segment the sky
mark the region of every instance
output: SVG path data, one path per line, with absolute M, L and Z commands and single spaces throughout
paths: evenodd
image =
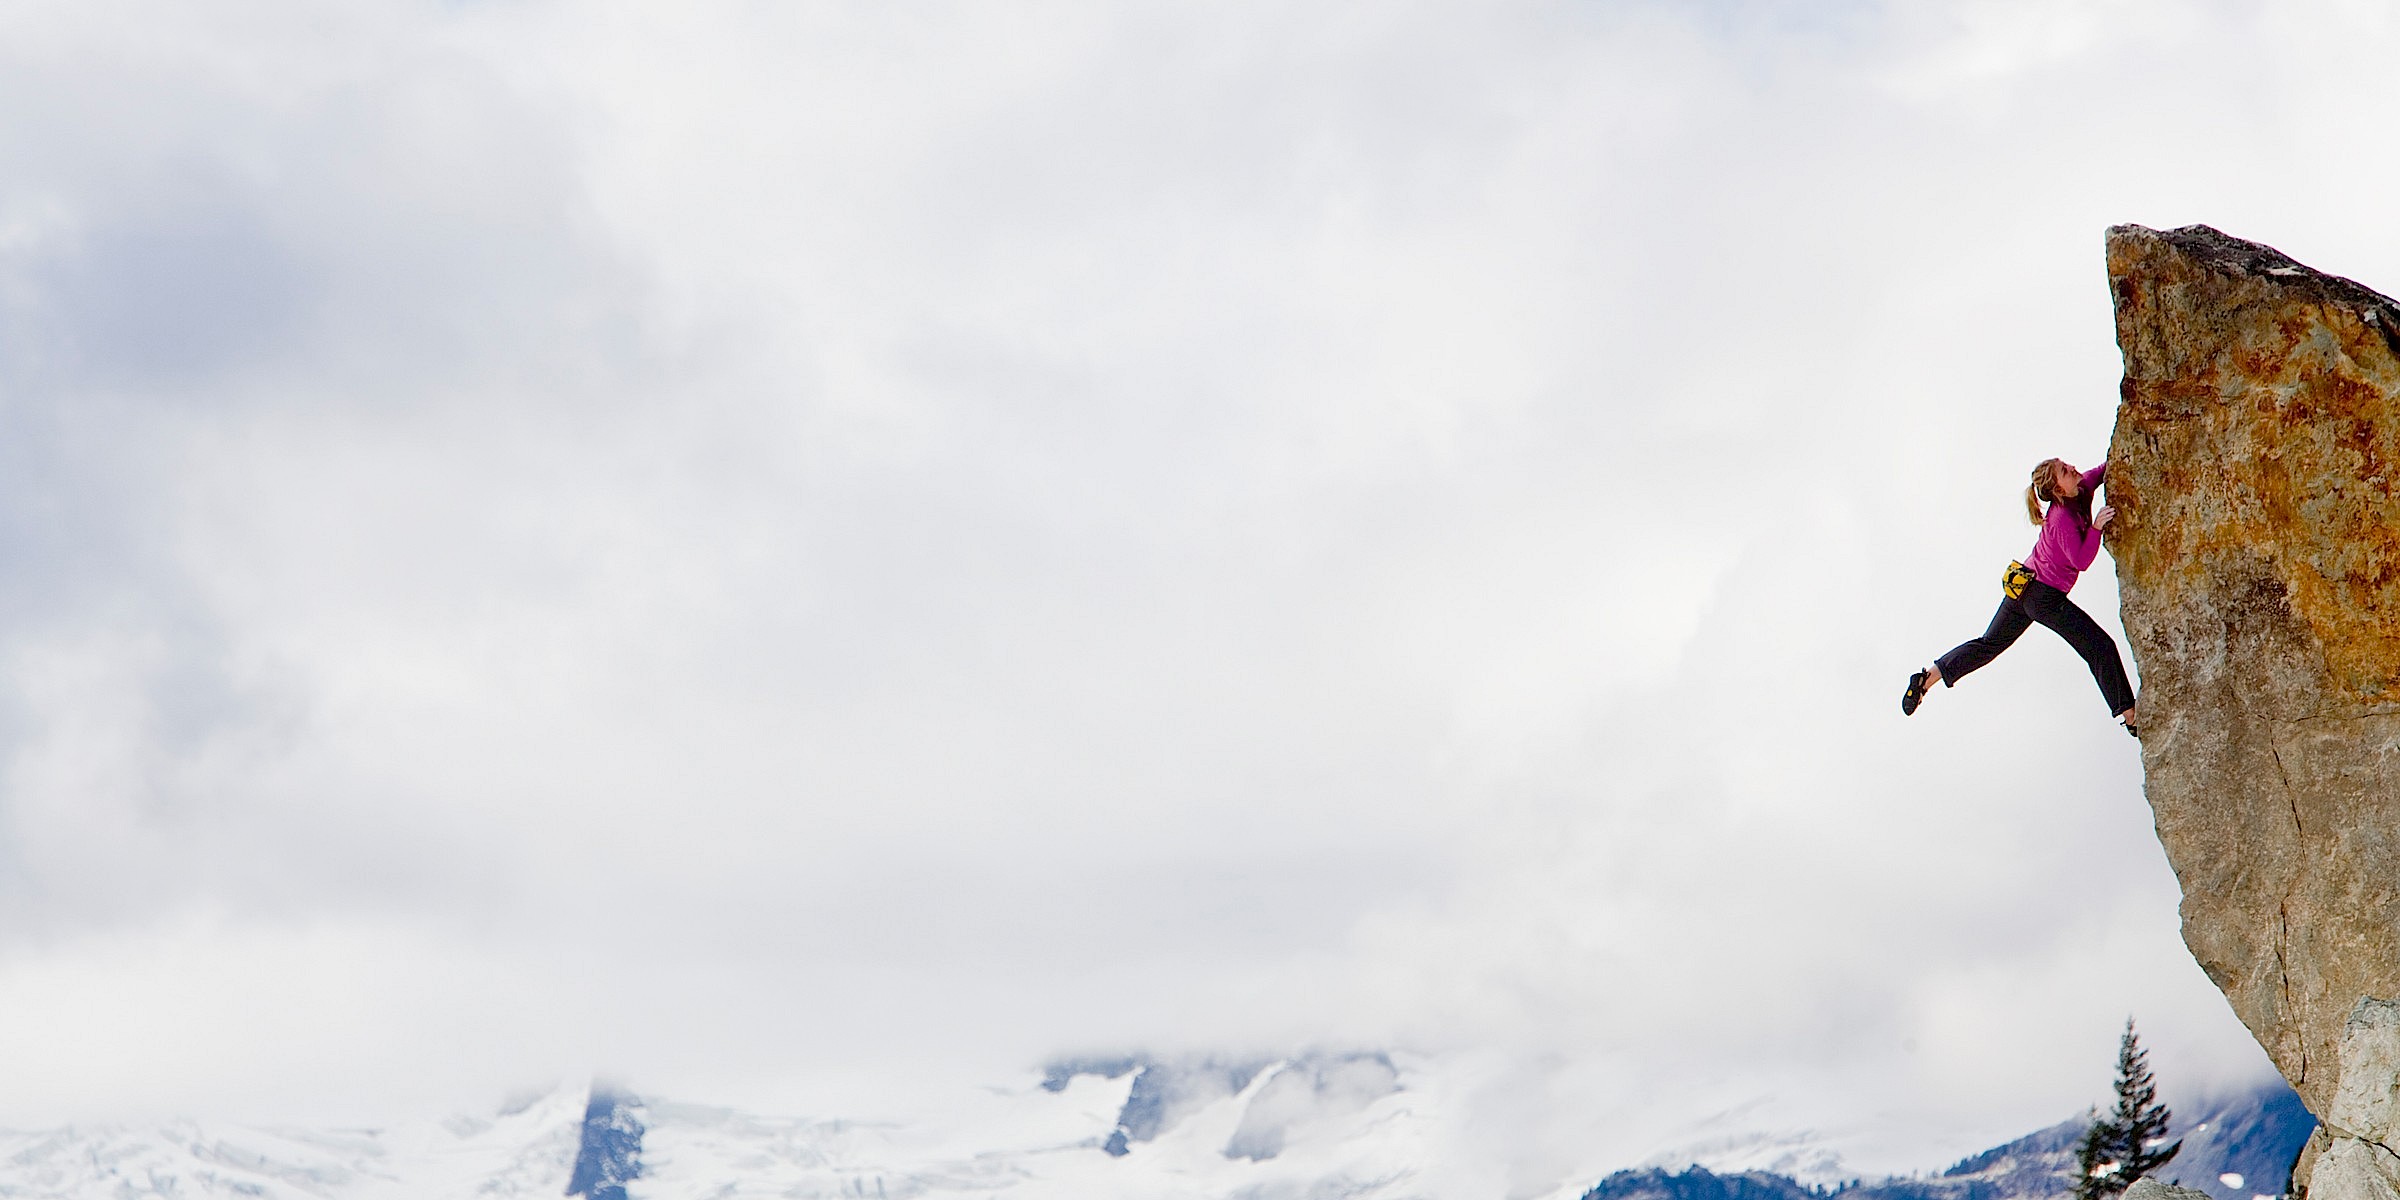
M 778 1111 L 869 1114 L 929 1091 L 1016 1080 L 1054 1054 L 1390 1047 L 1477 1065 L 1479 1122 L 1528 1180 L 1709 1124 L 1832 1131 L 1866 1169 L 1932 1168 L 2100 1100 L 2129 1013 L 2169 1090 L 2235 1086 L 2269 1068 L 2177 939 L 2176 890 L 2140 796 L 2139 759 L 2068 648 L 2042 632 L 1905 722 L 1893 704 L 1908 672 L 1984 626 L 2001 566 L 2031 546 L 2020 491 L 2034 461 L 2104 456 L 2119 370 L 2101 255 L 2107 225 L 2207 223 L 2388 291 L 2400 288 L 2386 97 L 2400 13 L 2358 2 L 1044 4 L 231 3 L 203 6 L 33 2 L 0 10 L 0 1073 L 0 1125 L 181 1114 L 330 1123 L 457 1107 L 595 1068 L 662 1095 Z M 2103 564 L 2074 596 L 2115 631 L 2115 582 Z

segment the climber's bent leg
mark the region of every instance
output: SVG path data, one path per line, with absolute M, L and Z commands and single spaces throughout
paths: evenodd
M 2090 616 L 2062 592 L 2038 581 L 2028 586 L 2024 604 L 2032 619 L 2055 631 L 2072 646 L 2087 663 L 2114 717 L 2122 714 L 2135 706 L 2135 698 L 2116 643 Z
M 1988 663 L 2011 645 L 2028 627 L 2030 618 L 2022 602 L 2016 599 L 2003 599 L 1984 635 L 1958 646 L 1935 661 L 1942 682 L 1947 686 L 1955 686 L 1956 681 Z

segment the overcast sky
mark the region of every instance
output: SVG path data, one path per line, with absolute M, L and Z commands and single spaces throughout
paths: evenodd
M 2377 2 L 1323 4 L 60 3 L 0 9 L 0 1110 L 10 1126 L 186 1113 L 318 1122 L 439 1111 L 596 1066 L 660 1095 L 789 1111 L 870 1113 L 917 1090 L 1011 1082 L 1055 1052 L 1391 1046 L 1485 1063 L 1487 1119 L 1529 1170 L 1645 1145 L 1728 1108 L 1740 1124 L 1839 1131 L 1865 1167 L 1932 1167 L 2100 1099 L 2119 1023 L 2137 1015 L 2171 1090 L 2256 1078 L 2264 1061 L 2185 952 L 2129 741 L 2064 643 L 2042 632 L 1907 722 L 1893 703 L 1908 671 L 1984 626 L 2001 566 L 2031 545 L 2018 494 L 2036 459 L 2104 455 L 2119 374 L 2101 253 L 2106 225 L 2208 223 L 2389 291 L 2400 287 L 2389 89 L 2400 15 Z M 2113 631 L 2117 595 L 2105 562 L 2075 593 Z

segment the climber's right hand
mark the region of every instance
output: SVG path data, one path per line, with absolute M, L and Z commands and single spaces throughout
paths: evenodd
M 2112 506 L 2103 506 L 2094 514 L 2093 525 L 2095 529 L 2104 530 L 2113 519 L 2116 514 L 2116 509 Z

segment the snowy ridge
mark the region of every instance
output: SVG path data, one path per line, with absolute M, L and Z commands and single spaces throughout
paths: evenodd
M 1668 1169 L 1698 1165 L 1718 1174 L 1766 1173 L 1786 1177 L 1806 1187 L 1832 1187 L 1857 1177 L 1828 1137 L 1811 1130 L 1785 1133 L 1748 1132 L 1704 1138 L 1648 1158 L 1640 1167 Z
M 652 1102 L 643 1178 L 629 1190 L 633 1200 L 803 1196 L 902 1197 L 999 1195 L 1022 1197 L 1304 1195 L 1332 1200 L 1445 1194 L 1419 1185 L 1428 1130 L 1423 1096 L 1402 1085 L 1402 1069 L 1384 1055 L 1333 1055 L 1246 1066 L 1207 1059 L 1164 1062 L 1129 1060 L 1056 1069 L 1032 1088 L 992 1093 L 956 1112 L 912 1126 L 759 1118 L 726 1110 Z
M 1431 1138 L 1427 1089 L 1403 1086 L 1404 1070 L 1387 1055 L 1314 1055 L 1236 1068 L 1211 1060 L 1127 1060 L 1117 1072 L 1073 1070 L 965 1099 L 950 1110 L 903 1123 L 769 1117 L 729 1109 L 640 1098 L 609 1085 L 563 1087 L 489 1117 L 458 1117 L 379 1130 L 297 1131 L 185 1122 L 146 1128 L 82 1128 L 0 1133 L 0 1198 L 224 1200 L 456 1200 L 573 1195 L 598 1200 L 733 1200 L 745 1197 L 1019 1197 L 1303 1195 L 1333 1200 L 1449 1194 L 1419 1179 Z
M 561 1194 L 579 1144 L 586 1089 L 564 1088 L 486 1119 L 460 1118 L 382 1130 L 295 1131 L 188 1122 L 145 1129 L 72 1127 L 41 1132 L 0 1132 L 0 1197 L 75 1200 L 168 1196 L 191 1200 L 317 1200 L 330 1197 L 382 1200 L 436 1196 L 555 1197 Z
M 1345 1051 L 1270 1061 L 1129 1058 L 1058 1063 L 1041 1077 L 959 1098 L 946 1109 L 886 1123 L 770 1116 L 638 1096 L 607 1084 L 561 1087 L 486 1117 L 416 1123 L 379 1130 L 296 1131 L 184 1122 L 144 1129 L 83 1128 L 0 1133 L 0 1197 L 133 1200 L 483 1200 L 574 1195 L 593 1200 L 744 1200 L 748 1198 L 1084 1198 L 1382 1200 L 1503 1195 L 1510 1184 L 1463 1139 L 1473 1114 L 1453 1102 L 1461 1082 L 1408 1055 Z M 1777 1166 L 1818 1173 L 1839 1164 L 1825 1140 L 1810 1134 L 1740 1136 L 1718 1120 L 1709 1139 L 1611 1176 L 1599 1170 L 1539 1187 L 1554 1200 L 1820 1200 L 1829 1192 Z M 2281 1085 L 2192 1107 L 2176 1175 L 2222 1200 L 2271 1196 L 2312 1121 Z M 1941 1174 L 1836 1188 L 1856 1200 L 2039 1200 L 2060 1194 L 2079 1118 L 1968 1158 Z
M 1835 1194 L 1850 1200 L 2065 1200 L 2075 1181 L 2075 1148 L 2092 1117 L 2087 1113 L 1967 1158 L 1937 1175 L 1891 1178 L 1875 1182 L 1824 1176 L 1840 1162 L 1811 1135 L 1721 1139 L 1652 1158 L 1643 1167 L 1616 1173 L 1583 1194 L 1583 1200 L 1821 1200 Z M 2292 1162 L 2316 1122 L 2280 1078 L 2244 1092 L 2180 1103 L 2174 1129 L 2183 1149 L 2155 1174 L 2163 1180 L 2203 1191 L 2216 1200 L 2275 1200 L 2283 1192 Z M 1806 1175 L 1769 1164 L 1799 1162 L 1812 1174 Z

